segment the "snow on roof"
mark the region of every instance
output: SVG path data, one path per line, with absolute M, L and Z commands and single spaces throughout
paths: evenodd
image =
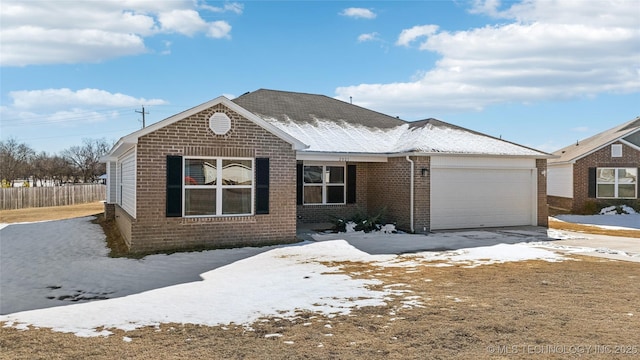
M 548 154 L 434 119 L 410 122 L 322 95 L 261 89 L 245 94 L 231 101 L 239 105 L 310 147 L 300 152 L 355 153 L 370 154 L 388 154 L 414 152 L 435 153 L 497 155 L 548 157 Z
M 413 126 L 410 122 L 396 127 L 383 129 L 351 124 L 344 121 L 339 122 L 317 119 L 313 122 L 297 122 L 287 118 L 285 122 L 274 118 L 264 118 L 268 122 L 309 146 L 305 151 L 314 152 L 359 153 L 381 153 L 388 154 L 414 152 L 437 153 L 474 154 L 528 156 L 544 156 L 544 153 L 505 141 L 464 129 L 452 126 L 440 126 L 428 122 L 421 126 Z

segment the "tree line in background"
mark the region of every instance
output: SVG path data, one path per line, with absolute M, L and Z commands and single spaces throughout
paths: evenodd
M 58 154 L 49 154 L 45 152 L 38 153 L 24 143 L 20 143 L 15 139 L 11 138 L 5 141 L 0 141 L 0 178 L 2 182 L 2 187 L 13 187 L 16 182 L 24 182 L 30 186 L 58 186 L 68 183 L 94 183 L 99 181 L 99 177 L 106 172 L 105 164 L 100 162 L 100 158 L 107 153 L 112 145 L 105 139 L 82 139 L 82 145 L 69 147 Z

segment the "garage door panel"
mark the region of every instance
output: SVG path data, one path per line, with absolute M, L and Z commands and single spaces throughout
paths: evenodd
M 436 168 L 431 170 L 431 226 L 433 230 L 440 229 L 503 226 L 530 225 L 532 221 L 532 214 L 534 207 L 532 202 L 533 182 L 531 169 L 465 169 L 461 168 L 451 169 Z

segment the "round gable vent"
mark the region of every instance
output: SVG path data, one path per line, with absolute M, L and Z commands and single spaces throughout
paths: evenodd
M 225 135 L 231 128 L 231 120 L 225 113 L 215 112 L 209 119 L 209 126 L 212 131 L 217 135 Z

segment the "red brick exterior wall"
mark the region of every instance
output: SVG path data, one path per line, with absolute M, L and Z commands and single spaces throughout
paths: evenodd
M 573 206 L 573 199 L 564 197 L 554 196 L 548 195 L 547 197 L 547 201 L 549 205 L 549 206 L 564 210 L 568 210 L 568 211 L 572 210 Z
M 404 157 L 388 158 L 387 163 L 356 163 L 357 171 L 356 204 L 340 205 L 298 205 L 298 218 L 302 223 L 329 222 L 335 217 L 348 218 L 358 210 L 372 216 L 384 211 L 386 223 L 395 223 L 399 229 L 410 231 L 410 174 L 411 164 Z M 428 232 L 430 228 L 430 179 L 428 171 L 423 178 L 421 168 L 429 169 L 430 163 L 430 157 L 411 157 L 415 164 L 414 183 L 414 228 L 417 233 Z
M 294 242 L 296 234 L 296 166 L 295 153 L 291 145 L 224 106 L 220 104 L 141 137 L 137 145 L 136 219 L 132 219 L 130 248 L 132 252 L 201 247 L 232 247 Z M 165 216 L 166 200 L 166 155 L 197 156 L 216 156 L 270 158 L 270 213 L 264 215 L 202 218 L 179 218 Z M 225 112 L 232 121 L 231 131 L 224 135 L 215 135 L 209 128 L 208 119 L 215 112 Z
M 367 185 L 368 163 L 359 163 L 349 162 L 345 165 L 356 165 L 356 200 L 355 204 L 334 205 L 297 205 L 297 212 L 298 220 L 302 223 L 331 223 L 337 218 L 346 219 L 357 213 L 368 213 L 367 200 Z
M 547 192 L 547 183 L 546 179 L 547 171 L 547 159 L 536 159 L 537 177 L 537 225 L 540 226 L 548 227 L 548 215 Z
M 416 233 L 425 233 L 430 231 L 430 212 L 431 208 L 430 201 L 430 157 L 419 156 L 417 157 L 411 157 L 415 164 L 414 181 L 414 228 Z M 422 174 L 422 169 L 426 169 L 424 177 Z M 404 159 L 407 164 L 409 163 Z
M 640 151 L 630 147 L 623 143 L 622 157 L 611 157 L 611 144 L 579 160 L 574 164 L 573 171 L 574 194 L 572 211 L 579 212 L 584 208 L 587 201 L 605 202 L 610 200 L 589 198 L 588 193 L 588 169 L 592 167 L 640 167 Z
M 397 228 L 405 230 L 410 230 L 410 194 L 409 190 L 410 182 L 410 163 L 404 158 L 389 158 L 387 163 L 369 163 L 368 200 L 369 211 L 381 209 L 385 209 L 387 223 L 395 223 Z

